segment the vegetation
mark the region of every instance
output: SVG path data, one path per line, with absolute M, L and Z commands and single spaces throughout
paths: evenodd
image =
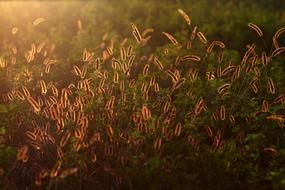
M 284 126 L 285 114 L 284 50 L 285 28 L 284 6 L 281 0 L 274 3 L 262 0 L 257 3 L 247 0 L 240 1 L 208 0 L 192 1 L 167 0 L 161 1 L 108 1 L 16 2 L 5 2 L 0 4 L 3 11 L 0 17 L 1 28 L 0 77 L 0 188 L 7 189 L 188 189 L 285 189 L 285 168 L 283 163 L 285 156 Z

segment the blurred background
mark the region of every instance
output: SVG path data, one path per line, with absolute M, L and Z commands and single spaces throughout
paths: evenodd
M 74 58 L 80 56 L 82 48 L 94 48 L 100 41 L 104 34 L 121 39 L 131 36 L 131 22 L 135 23 L 139 28 L 154 28 L 156 31 L 150 41 L 148 46 L 153 48 L 163 44 L 168 41 L 160 33 L 164 31 L 174 34 L 187 26 L 177 11 L 178 7 L 182 9 L 190 16 L 193 25 L 197 25 L 210 40 L 220 40 L 224 42 L 229 49 L 240 50 L 253 38 L 257 38 L 255 34 L 249 30 L 247 25 L 250 21 L 261 27 L 265 34 L 265 41 L 270 42 L 275 31 L 285 24 L 285 4 L 283 0 L 273 0 L 275 1 L 263 0 L 256 1 L 248 0 L 151 0 L 147 1 L 137 0 L 127 0 L 109 1 L 105 0 L 83 1 L 6 1 L 0 2 L 1 13 L 0 18 L 0 46 L 2 47 L 14 42 L 22 46 L 28 46 L 33 42 L 48 40 L 57 45 L 55 51 L 61 57 Z M 34 27 L 32 23 L 38 18 L 43 18 L 44 22 Z M 16 33 L 12 34 L 13 27 L 17 29 Z

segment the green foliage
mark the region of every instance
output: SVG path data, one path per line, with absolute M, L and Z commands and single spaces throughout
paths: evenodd
M 26 2 L 6 2 L 0 5 L 4 11 L 0 16 L 0 34 L 2 39 L 0 55 L 0 187 L 7 189 L 190 189 L 283 189 L 285 185 L 285 175 L 284 160 L 285 154 L 284 110 L 285 103 L 284 90 L 284 52 L 275 57 L 271 54 L 277 47 L 272 38 L 275 32 L 285 24 L 284 7 L 282 0 L 271 3 L 265 0 L 253 1 L 199 0 L 131 1 L 121 0 L 119 1 L 100 1 Z M 154 31 L 148 34 L 151 38 L 145 43 L 137 43 L 133 36 L 131 23 L 135 24 L 140 32 L 153 27 Z M 208 43 L 203 44 L 197 35 L 191 40 L 195 26 L 206 36 Z M 261 38 L 246 25 L 250 22 L 260 27 L 264 34 Z M 191 26 L 186 24 L 177 9 L 182 9 L 191 17 Z M 213 40 L 223 41 L 226 48 L 216 46 L 209 53 L 208 49 Z M 167 32 L 179 42 L 178 46 L 172 43 L 162 32 Z M 267 77 L 271 77 L 275 87 L 275 92 L 270 92 Z M 281 47 L 285 45 L 283 33 L 276 43 Z M 46 20 L 38 25 L 33 24 L 34 19 L 42 17 Z M 262 52 L 266 52 L 269 64 L 262 63 Z M 201 60 L 185 59 L 187 55 L 196 55 Z M 230 84 L 225 91 L 219 92 L 219 88 L 225 84 Z M 159 68 L 155 62 L 155 57 L 162 63 L 163 69 Z M 124 58 L 123 51 L 128 52 L 130 47 L 134 49 Z M 15 34 L 10 34 L 13 27 L 19 28 Z M 233 70 L 227 73 L 223 71 L 233 65 Z M 132 55 L 136 55 L 133 64 L 129 64 Z M 171 72 L 178 78 L 176 82 L 167 70 Z M 185 79 L 181 86 L 176 86 L 181 79 Z M 258 59 L 249 67 L 256 55 Z M 118 73 L 118 83 L 113 79 Z M 148 72 L 145 71 L 146 65 L 150 66 Z M 254 42 L 255 48 L 249 48 Z M 258 90 L 254 92 L 254 83 Z M 250 51 L 249 56 L 243 57 Z

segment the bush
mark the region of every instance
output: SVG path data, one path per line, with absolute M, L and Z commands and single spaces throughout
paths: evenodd
M 284 128 L 284 111 L 285 101 L 282 74 L 285 47 L 281 47 L 284 28 L 279 29 L 270 40 L 256 24 L 248 24 L 250 34 L 255 41 L 247 43 L 246 47 L 240 50 L 227 49 L 226 44 L 205 35 L 198 25 L 189 23 L 187 13 L 179 9 L 172 18 L 186 21 L 180 29 L 171 31 L 160 31 L 136 23 L 129 26 L 133 35 L 126 40 L 122 37 L 115 38 L 116 35 L 106 35 L 96 44 L 97 37 L 92 37 L 88 28 L 83 30 L 81 20 L 77 22 L 77 29 L 69 31 L 74 38 L 70 39 L 52 29 L 50 34 L 41 36 L 41 32 L 35 32 L 40 40 L 31 43 L 29 39 L 22 45 L 8 41 L 1 55 L 1 77 L 5 79 L 1 88 L 0 118 L 1 158 L 0 162 L 1 186 L 7 189 L 140 189 L 258 189 L 284 189 Z M 36 20 L 29 28 L 48 27 L 47 23 Z M 165 44 L 151 42 L 154 36 L 159 36 Z M 48 35 L 57 42 L 59 46 L 49 39 Z M 95 40 L 88 44 L 89 39 Z M 79 51 L 73 47 L 83 49 Z

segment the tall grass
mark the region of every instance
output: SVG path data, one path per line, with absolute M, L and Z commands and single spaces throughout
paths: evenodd
M 285 99 L 280 77 L 274 73 L 279 69 L 278 62 L 283 58 L 285 49 L 278 41 L 285 29 L 281 27 L 272 38 L 272 44 L 264 44 L 262 29 L 251 22 L 249 26 L 258 37 L 258 41 L 245 46 L 240 59 L 233 56 L 226 48 L 227 44 L 214 39 L 208 39 L 198 26 L 191 25 L 191 20 L 185 12 L 178 9 L 188 28 L 178 38 L 166 31 L 160 34 L 168 39 L 169 43 L 152 53 L 147 50 L 148 43 L 156 31 L 131 24 L 132 34 L 129 39 L 122 42 L 105 35 L 96 47 L 82 49 L 82 58 L 72 63 L 55 55 L 55 44 L 48 41 L 32 43 L 28 49 L 21 48 L 14 44 L 7 46 L 6 53 L 0 57 L 0 73 L 6 86 L 1 92 L 1 118 L 4 128 L 1 134 L 1 147 L 12 147 L 16 152 L 11 151 L 12 160 L 1 166 L 2 184 L 6 189 L 55 189 L 63 187 L 67 189 L 142 189 L 146 187 L 156 189 L 180 189 L 191 188 L 195 189 L 260 188 L 282 188 L 282 183 L 278 177 L 284 155 L 284 113 Z M 34 21 L 35 26 L 43 24 L 44 20 L 40 18 Z M 18 32 L 14 29 L 12 33 Z

